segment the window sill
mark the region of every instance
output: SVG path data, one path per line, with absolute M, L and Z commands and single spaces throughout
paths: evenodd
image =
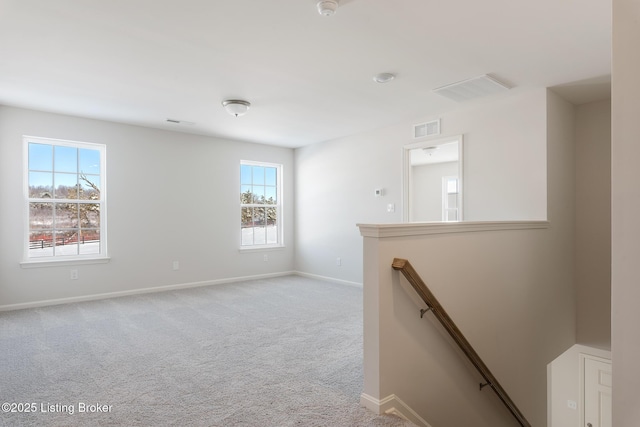
M 259 246 L 243 247 L 239 248 L 239 252 L 243 253 L 258 252 L 267 251 L 282 250 L 286 249 L 284 245 L 271 245 L 269 246 Z
M 102 257 L 100 258 L 92 258 L 70 259 L 65 259 L 53 260 L 49 259 L 40 261 L 33 260 L 20 262 L 21 268 L 32 268 L 55 267 L 60 266 L 79 265 L 100 264 L 104 264 L 110 262 L 110 257 Z

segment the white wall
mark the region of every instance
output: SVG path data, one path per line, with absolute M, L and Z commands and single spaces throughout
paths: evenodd
M 402 221 L 402 146 L 415 142 L 411 137 L 412 124 L 426 121 L 424 116 L 393 126 L 336 140 L 296 149 L 296 270 L 356 282 L 362 282 L 362 256 L 361 239 L 355 223 L 390 223 Z M 481 103 L 461 104 L 457 110 L 442 115 L 442 136 L 464 134 L 464 220 L 504 220 L 547 219 L 546 150 L 546 90 L 530 90 L 515 93 Z M 385 197 L 374 197 L 375 188 L 385 188 Z M 395 204 L 395 212 L 387 213 L 387 204 Z M 342 266 L 336 266 L 336 257 L 342 257 Z
M 610 359 L 611 338 L 610 305 L 611 297 L 610 276 L 611 272 L 610 213 L 611 182 L 610 178 L 611 118 L 611 104 L 609 99 L 581 105 L 573 108 L 575 117 L 575 139 L 574 152 L 575 162 L 575 282 L 577 343 L 586 345 L 576 345 L 561 355 L 548 366 L 548 384 L 549 426 L 579 426 L 582 408 L 579 373 L 579 354 L 584 353 Z M 550 164 L 559 156 L 567 158 L 572 154 L 550 153 Z M 570 400 L 576 401 L 578 409 L 569 409 L 566 403 Z M 562 202 L 562 197 L 573 197 L 567 193 L 555 195 L 558 204 Z M 556 177 L 554 181 L 572 179 L 565 175 Z M 550 92 L 550 97 L 555 97 L 558 107 L 564 103 Z M 562 115 L 550 110 L 551 115 L 561 119 Z M 564 172 L 571 173 L 571 168 Z M 550 189 L 550 196 L 555 192 Z
M 412 166 L 411 175 L 412 179 L 410 208 L 412 221 L 442 221 L 442 198 L 443 186 L 442 179 L 447 176 L 457 176 L 458 172 L 458 166 L 457 162 L 446 162 L 424 165 Z
M 575 116 L 573 106 L 550 91 L 545 100 L 545 171 L 548 178 L 548 228 L 543 230 L 523 230 L 424 235 L 364 237 L 364 340 L 364 393 L 380 401 L 395 394 L 432 425 L 512 426 L 515 421 L 496 398 L 477 392 L 479 377 L 432 320 L 420 319 L 414 291 L 405 286 L 390 266 L 394 257 L 409 259 L 463 333 L 532 425 L 541 426 L 547 423 L 547 365 L 576 342 L 576 299 L 574 273 Z
M 611 100 L 606 100 L 580 105 L 576 109 L 576 272 L 578 343 L 610 350 L 611 342 Z
M 613 0 L 612 111 L 612 343 L 613 381 L 613 425 L 617 427 L 637 427 L 640 417 L 640 347 L 640 335 L 637 328 L 640 323 L 640 311 L 637 306 L 640 299 L 640 185 L 640 169 L 637 164 L 640 157 L 640 145 L 638 141 L 640 133 L 640 83 L 638 79 L 640 72 L 640 51 L 637 46 L 640 35 L 640 3 L 636 0 Z
M 285 249 L 269 252 L 269 261 L 264 263 L 262 252 L 239 253 L 239 163 L 242 158 L 284 164 L 284 201 L 293 200 L 293 150 L 218 139 L 0 106 L 0 237 L 0 306 L 116 292 L 123 292 L 155 287 L 276 273 L 292 270 L 294 257 L 293 222 L 293 202 L 285 205 Z M 107 149 L 108 209 L 108 250 L 111 260 L 108 264 L 78 266 L 79 280 L 70 280 L 69 266 L 21 269 L 23 242 L 22 135 L 38 136 L 106 144 Z M 172 260 L 180 261 L 180 270 L 172 271 Z
M 364 324 L 364 393 L 381 401 L 395 394 L 432 426 L 510 427 L 517 423 L 488 387 L 480 393 L 478 386 L 482 379 L 430 314 L 421 319 L 416 294 L 390 266 L 394 257 L 408 258 L 456 324 L 516 404 L 533 426 L 544 426 L 547 419 L 547 365 L 575 342 L 575 308 L 573 302 L 572 266 L 558 244 L 560 239 L 552 222 L 549 229 L 475 232 L 421 236 L 365 237 Z

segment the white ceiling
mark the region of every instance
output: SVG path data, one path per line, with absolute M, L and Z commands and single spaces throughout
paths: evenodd
M 577 103 L 607 96 L 610 85 L 611 0 L 342 0 L 335 16 L 325 17 L 318 14 L 314 0 L 0 0 L 0 104 L 289 147 L 297 147 L 394 124 L 407 119 L 432 116 L 460 106 L 431 92 L 434 88 L 487 73 L 519 89 L 559 86 L 558 92 Z M 236 119 L 223 111 L 221 100 L 240 97 L 253 103 L 247 115 Z M 397 78 L 388 84 L 376 84 L 371 77 L 380 72 L 396 72 Z M 192 125 L 166 123 L 167 118 L 196 122 Z

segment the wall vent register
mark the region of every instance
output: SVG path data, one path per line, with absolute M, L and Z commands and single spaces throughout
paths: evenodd
M 413 138 L 415 139 L 429 136 L 440 135 L 440 119 L 436 119 L 422 124 L 417 124 L 413 126 Z

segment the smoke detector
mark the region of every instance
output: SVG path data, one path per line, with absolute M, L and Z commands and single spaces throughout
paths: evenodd
M 322 0 L 318 1 L 317 6 L 318 12 L 322 15 L 326 16 L 330 16 L 334 14 L 338 6 L 338 1 L 336 0 Z
M 387 83 L 395 79 L 395 75 L 391 73 L 379 73 L 373 77 L 373 80 L 377 83 Z

